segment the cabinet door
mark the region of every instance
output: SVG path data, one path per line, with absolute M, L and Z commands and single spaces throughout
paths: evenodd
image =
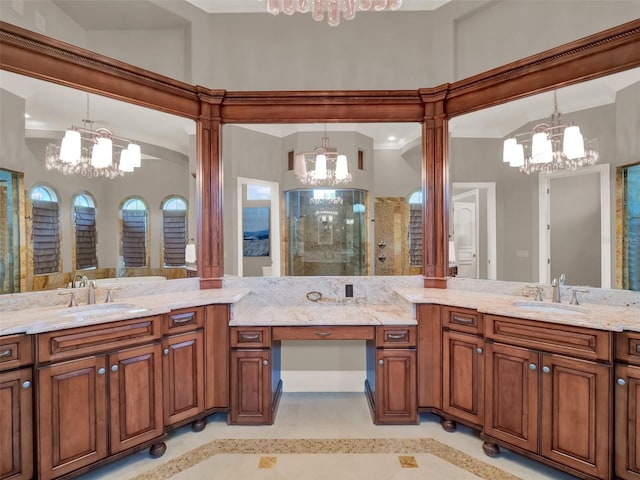
M 618 478 L 629 480 L 640 480 L 640 367 L 617 365 L 615 375 L 616 381 L 614 389 L 615 401 L 614 411 L 615 415 L 615 473 Z
M 161 348 L 160 343 L 123 350 L 109 356 L 108 370 L 110 405 L 110 437 L 111 455 L 157 437 L 163 434 L 162 387 L 162 377 Z
M 416 351 L 412 349 L 376 349 L 376 361 L 377 367 L 375 393 L 375 418 L 376 424 L 415 424 L 418 420 L 417 412 L 416 369 Z
M 8 372 L 0 373 L 0 450 L 0 479 L 5 480 L 30 480 L 33 474 L 33 401 L 32 368 L 23 368 Z
M 418 406 L 422 408 L 431 408 L 440 409 L 442 405 L 442 386 L 441 375 L 442 371 L 441 340 L 441 307 L 437 305 L 423 304 L 417 306 L 418 324 L 417 354 L 420 367 L 417 372 Z
M 456 417 L 476 425 L 482 425 L 484 414 L 484 340 L 473 335 L 449 331 L 443 331 L 443 411 Z
M 604 478 L 608 476 L 610 454 L 609 441 L 610 437 L 609 424 L 611 419 L 610 366 L 555 355 L 545 354 L 542 356 L 541 375 L 541 455 L 598 478 Z
M 509 443 L 532 452 L 538 452 L 538 429 L 539 381 L 538 368 L 539 354 L 524 348 L 509 346 L 503 344 L 487 342 L 485 350 L 486 357 L 485 372 L 486 379 L 485 388 L 485 433 L 489 436 Z
M 210 305 L 206 307 L 205 338 L 205 409 L 213 408 L 228 409 L 229 405 L 229 323 L 229 305 Z
M 231 406 L 229 416 L 229 424 L 272 424 L 272 416 L 271 367 L 270 350 L 232 350 L 231 355 Z
M 39 466 L 41 479 L 50 479 L 95 462 L 107 456 L 107 427 L 106 360 L 104 356 L 95 356 L 54 364 L 38 369 L 38 380 Z
M 164 408 L 164 420 L 166 426 L 191 418 L 204 411 L 204 338 L 202 330 L 169 337 L 163 341 Z

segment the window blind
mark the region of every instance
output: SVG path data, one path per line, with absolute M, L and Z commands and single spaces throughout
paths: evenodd
M 187 233 L 186 210 L 163 210 L 164 265 L 173 267 L 186 265 L 185 258 L 185 249 L 187 241 Z
M 75 218 L 76 254 L 76 269 L 97 268 L 98 264 L 97 259 L 97 244 L 96 221 L 95 207 L 79 206 L 74 206 Z
M 122 210 L 123 222 L 123 259 L 125 267 L 144 267 L 146 264 L 146 234 L 147 214 L 145 210 Z
M 410 205 L 409 212 L 409 255 L 410 265 L 415 266 L 421 266 L 423 262 L 422 254 L 423 256 L 422 225 L 422 205 Z
M 60 252 L 59 223 L 59 206 L 57 202 L 38 200 L 32 200 L 32 237 L 34 274 L 45 274 L 58 272 L 59 268 Z

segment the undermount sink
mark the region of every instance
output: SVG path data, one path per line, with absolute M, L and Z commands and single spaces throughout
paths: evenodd
M 81 307 L 72 307 L 59 314 L 60 317 L 80 317 L 85 318 L 90 317 L 111 315 L 117 313 L 125 313 L 142 312 L 147 309 L 141 308 L 136 309 L 134 304 L 128 303 L 104 303 L 106 304 L 79 306 Z
M 512 303 L 513 306 L 524 310 L 535 312 L 544 312 L 558 314 L 585 314 L 584 310 L 581 309 L 572 305 L 555 304 L 540 302 L 517 301 Z

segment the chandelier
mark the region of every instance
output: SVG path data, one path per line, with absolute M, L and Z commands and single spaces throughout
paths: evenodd
M 90 178 L 103 177 L 111 179 L 121 176 L 128 172 L 133 172 L 135 167 L 141 167 L 141 153 L 140 146 L 124 138 L 113 135 L 111 131 L 105 128 L 92 129 L 94 122 L 89 119 L 89 98 L 87 94 L 87 114 L 82 127 L 71 126 L 65 133 L 60 145 L 51 143 L 46 147 L 45 156 L 45 165 L 48 170 L 57 170 L 65 174 L 79 174 Z
M 521 172 L 528 174 L 537 173 L 549 173 L 561 170 L 575 170 L 580 167 L 594 165 L 598 160 L 599 156 L 597 139 L 585 140 L 581 134 L 579 126 L 561 124 L 561 116 L 557 106 L 557 96 L 554 90 L 554 108 L 549 124 L 541 123 L 535 126 L 532 131 L 516 134 L 504 141 L 503 152 L 503 161 L 513 167 L 519 168 Z M 523 141 L 518 142 L 517 137 L 525 137 Z
M 325 128 L 325 136 L 322 137 L 322 145 L 318 147 L 312 152 L 301 152 L 296 154 L 294 161 L 294 172 L 300 182 L 307 185 L 320 186 L 332 186 L 346 184 L 352 181 L 352 175 L 349 173 L 348 166 L 347 156 L 339 153 L 336 149 L 329 148 L 329 139 L 326 135 L 326 126 Z
M 345 20 L 350 20 L 354 18 L 357 10 L 364 11 L 372 11 L 396 10 L 400 8 L 403 0 L 266 0 L 266 7 L 268 12 L 277 16 L 280 12 L 290 15 L 297 13 L 306 13 L 311 11 L 313 19 L 317 21 L 323 21 L 326 15 L 329 26 L 337 26 L 340 22 L 340 13 Z

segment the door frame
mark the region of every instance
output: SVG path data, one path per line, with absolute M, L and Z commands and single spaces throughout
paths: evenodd
M 281 237 L 279 224 L 280 220 L 280 190 L 279 183 L 270 181 L 246 178 L 247 177 L 237 177 L 237 263 L 237 275 L 242 278 L 243 274 L 243 185 L 252 184 L 266 186 L 270 187 L 272 193 L 270 207 L 270 248 L 272 264 L 272 276 L 277 277 L 281 276 L 281 248 L 280 237 Z
M 611 226 L 610 219 L 611 215 L 610 204 L 610 164 L 605 164 L 582 167 L 574 171 L 562 171 L 550 173 L 540 173 L 538 194 L 539 204 L 539 223 L 538 227 L 539 237 L 539 282 L 545 284 L 551 283 L 550 272 L 551 268 L 550 261 L 551 237 L 549 228 L 551 211 L 550 192 L 550 181 L 555 178 L 593 174 L 599 174 L 600 184 L 600 211 L 601 233 L 601 283 L 600 288 L 611 288 Z
M 487 244 L 486 259 L 487 257 L 487 280 L 497 280 L 497 243 L 496 239 L 497 235 L 496 182 L 452 182 L 451 188 L 462 189 L 462 188 L 472 190 L 472 189 L 483 190 L 486 195 L 486 210 Z M 453 204 L 453 196 L 452 198 L 452 206 Z

